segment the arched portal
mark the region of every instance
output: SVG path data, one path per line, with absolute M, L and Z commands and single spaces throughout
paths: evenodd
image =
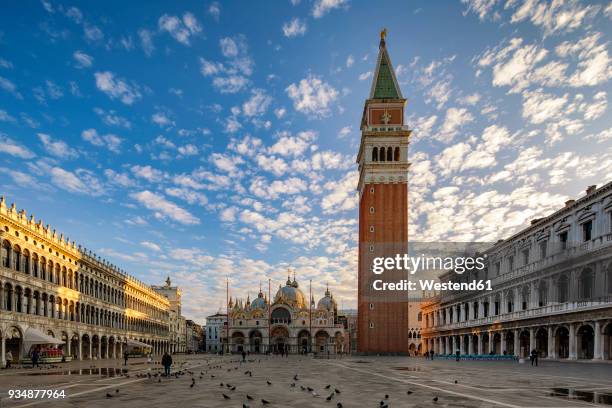
M 311 338 L 310 334 L 307 330 L 303 330 L 298 333 L 298 338 L 299 352 L 304 354 L 310 352 L 311 350 Z
M 585 324 L 579 328 L 576 335 L 577 349 L 577 359 L 593 359 L 594 355 L 594 331 L 592 325 Z
M 329 342 L 329 335 L 326 331 L 320 330 L 322 331 L 317 332 L 315 336 L 315 340 L 316 348 L 317 352 L 323 352 L 328 351 L 327 347 Z
M 535 348 L 538 352 L 538 356 L 544 358 L 548 357 L 548 331 L 544 328 L 539 328 L 536 333 L 536 343 Z
M 525 330 L 522 330 L 519 336 L 519 357 L 524 357 L 522 358 L 528 357 L 531 350 L 530 349 L 530 335 L 529 331 Z
M 565 327 L 560 327 L 556 330 L 555 337 L 555 349 L 557 358 L 562 359 L 567 359 L 569 356 L 569 330 Z
M 241 353 L 246 350 L 245 349 L 245 340 L 244 336 L 242 332 L 237 331 L 231 334 L 231 341 L 233 346 L 233 350 L 232 351 L 236 352 Z
M 22 357 L 21 354 L 23 338 L 22 333 L 20 329 L 16 327 L 9 327 L 7 331 L 5 349 L 7 353 L 10 352 L 12 356 L 12 363 L 18 363 Z
M 272 350 L 272 352 L 277 353 L 283 352 L 288 350 L 289 342 L 289 334 L 288 329 L 284 326 L 274 326 L 271 332 L 271 342 L 270 346 Z
M 249 336 L 249 340 L 250 352 L 255 353 L 261 353 L 262 351 L 262 337 L 263 337 L 260 331 L 258 330 L 254 330 L 250 332 Z

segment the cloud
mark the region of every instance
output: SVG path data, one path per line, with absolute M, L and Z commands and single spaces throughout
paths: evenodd
M 161 252 L 161 247 L 157 244 L 150 241 L 143 241 L 139 243 L 141 244 L 140 245 L 146 248 L 156 252 Z
M 338 138 L 342 139 L 349 135 L 352 131 L 352 127 L 350 126 L 343 126 L 338 133 Z
M 568 101 L 568 94 L 558 97 L 552 94 L 544 93 L 542 89 L 539 89 L 534 91 L 527 91 L 523 92 L 523 103 L 522 114 L 523 118 L 527 119 L 534 124 L 540 124 L 552 120 L 559 119 L 566 114 L 564 107 Z
M 372 71 L 367 71 L 367 72 L 360 74 L 358 78 L 360 81 L 364 81 L 366 80 L 372 76 Z
M 215 1 L 216 2 L 213 2 L 209 5 L 208 12 L 214 19 L 218 21 L 221 13 L 221 8 L 219 3 Z
M 227 37 L 221 38 L 219 42 L 222 53 L 224 57 L 229 58 L 233 58 L 237 56 L 239 52 L 238 45 L 234 39 Z
M 346 60 L 345 66 L 346 65 L 347 69 L 348 68 L 352 67 L 355 61 L 353 56 L 351 55 L 349 55 Z
M 170 119 L 166 113 L 162 112 L 155 112 L 151 117 L 151 121 L 161 127 L 165 127 L 174 126 L 175 122 Z
M 253 179 L 249 188 L 250 192 L 256 196 L 265 199 L 269 199 L 273 200 L 278 198 L 282 194 L 293 195 L 307 190 L 307 185 L 304 180 L 296 177 L 291 177 L 284 180 L 275 180 L 271 182 L 262 177 L 258 176 Z
M 7 112 L 7 111 L 0 109 L 0 122 L 9 122 L 13 123 L 16 122 L 16 119 Z
M 332 104 L 338 99 L 338 91 L 329 84 L 316 76 L 310 75 L 303 79 L 297 84 L 293 83 L 286 88 L 286 92 L 293 102 L 294 109 L 312 118 L 321 118 L 329 116 Z
M 119 153 L 122 140 L 121 138 L 113 134 L 108 134 L 102 135 L 98 134 L 96 129 L 91 128 L 82 131 L 81 136 L 84 140 L 90 143 L 95 146 L 107 148 L 110 152 Z
M 454 108 L 454 107 L 447 110 L 444 121 L 440 129 L 440 133 L 434 137 L 440 141 L 447 142 L 451 141 L 458 132 L 461 127 L 466 124 L 473 121 L 474 117 L 466 108 Z
M 294 136 L 287 132 L 282 132 L 278 133 L 278 139 L 275 144 L 268 148 L 268 152 L 271 154 L 275 154 L 283 156 L 291 156 L 296 157 L 300 156 L 310 148 L 317 135 L 315 131 L 301 131 Z
M 115 78 L 115 75 L 109 71 L 97 72 L 94 74 L 96 82 L 96 87 L 101 91 L 108 95 L 112 99 L 119 99 L 123 104 L 130 105 L 142 98 L 142 96 L 137 85 L 133 83 L 131 85 L 123 79 L 119 78 Z
M 306 33 L 307 29 L 306 23 L 298 18 L 294 18 L 289 22 L 283 23 L 282 30 L 285 37 L 291 38 L 299 36 L 303 36 Z
M 566 41 L 560 44 L 556 48 L 556 53 L 560 56 L 564 57 L 569 56 L 575 56 L 578 58 L 577 69 L 567 80 L 569 85 L 574 87 L 591 86 L 596 86 L 607 82 L 612 76 L 612 66 L 607 48 L 607 44 L 600 44 L 601 33 L 589 34 L 575 43 Z
M 135 165 L 131 167 L 132 173 L 137 177 L 142 178 L 150 182 L 158 182 L 164 179 L 165 177 L 164 173 L 159 170 L 154 168 L 149 165 L 143 166 Z
M 528 19 L 535 25 L 540 27 L 544 30 L 545 36 L 570 32 L 584 25 L 597 14 L 601 7 L 598 5 L 586 5 L 575 0 L 543 2 L 536 0 L 526 0 L 521 5 L 514 13 L 511 18 L 511 23 L 517 23 Z
M 158 26 L 160 31 L 164 31 L 171 35 L 175 40 L 184 45 L 189 46 L 190 44 L 190 38 L 202 31 L 201 27 L 195 16 L 192 13 L 188 12 L 183 15 L 182 21 L 179 17 L 165 14 L 160 17 L 158 21 Z
M 265 113 L 269 106 L 272 101 L 271 97 L 267 95 L 263 89 L 255 89 L 251 91 L 252 94 L 251 98 L 242 105 L 242 111 L 244 115 L 248 117 L 259 116 Z
M 160 194 L 156 194 L 147 190 L 130 194 L 130 197 L 136 200 L 146 208 L 154 212 L 155 217 L 159 219 L 164 219 L 168 218 L 183 225 L 198 225 L 201 221 L 188 211 L 180 207 L 174 203 L 167 200 Z
M 102 120 L 104 124 L 111 126 L 116 126 L 123 127 L 127 129 L 131 129 L 131 122 L 127 119 L 119 115 L 113 110 L 106 111 L 103 109 L 97 107 L 93 110 Z
M 249 83 L 249 79 L 243 76 L 237 75 L 234 75 L 226 77 L 218 77 L 213 79 L 213 85 L 219 92 L 224 93 L 236 93 L 244 89 Z
M 72 193 L 96 196 L 104 195 L 104 190 L 102 185 L 92 172 L 84 169 L 78 169 L 74 172 L 68 171 L 58 167 L 52 167 L 50 171 L 51 180 L 54 185 L 62 189 Z
M 64 142 L 60 140 L 53 140 L 51 136 L 47 134 L 42 133 L 38 133 L 37 135 L 42 144 L 46 152 L 56 157 L 64 159 L 73 159 L 79 156 L 77 151 Z
M 93 64 L 93 57 L 81 51 L 75 51 L 73 54 L 73 58 L 75 59 L 76 63 L 76 68 L 88 68 L 92 66 Z
M 332 10 L 342 7 L 348 7 L 348 0 L 315 0 L 314 5 L 312 10 L 312 14 L 314 18 L 320 18 Z
M 220 216 L 221 221 L 226 222 L 233 222 L 236 220 L 236 216 L 237 210 L 235 207 L 230 207 L 221 211 Z
M 321 207 L 324 214 L 333 214 L 345 211 L 351 210 L 357 207 L 358 201 L 358 194 L 356 190 L 359 174 L 357 171 L 350 171 L 344 175 L 342 179 L 329 181 L 324 185 L 324 189 L 330 192 L 322 198 Z
M 137 32 L 140 39 L 142 49 L 146 56 L 151 56 L 155 49 L 153 41 L 153 33 L 146 29 L 141 29 Z
M 498 0 L 461 0 L 462 3 L 467 5 L 467 9 L 463 13 L 464 16 L 471 12 L 476 13 L 481 21 L 482 21 L 489 17 L 494 20 L 498 20 L 500 18 L 500 14 L 493 9 Z
M 8 154 L 12 156 L 24 159 L 30 159 L 37 156 L 25 146 L 22 145 L 9 138 L 1 133 L 0 134 L 0 152 Z

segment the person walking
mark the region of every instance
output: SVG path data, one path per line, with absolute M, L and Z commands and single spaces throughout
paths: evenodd
M 170 368 L 172 364 L 172 357 L 166 352 L 165 352 L 162 358 L 161 362 L 164 368 L 164 374 L 166 377 L 170 376 Z
M 244 351 L 242 351 L 242 362 L 246 362 L 246 352 Z
M 456 350 L 455 357 L 456 355 L 456 362 L 459 362 L 460 360 L 460 350 Z
M 127 366 L 128 364 L 128 359 L 129 355 L 127 351 L 125 351 L 123 356 L 124 358 L 124 365 Z
M 6 361 L 6 367 L 4 368 L 11 368 L 11 364 L 13 359 L 13 356 L 10 350 L 8 351 L 7 351 L 5 355 Z
M 530 355 L 531 365 L 533 366 L 535 361 L 535 365 L 537 368 L 538 364 L 538 354 L 537 350 L 533 349 L 530 353 Z
M 33 351 L 31 356 L 32 362 L 32 368 L 37 367 L 39 367 L 39 363 L 40 353 L 38 349 L 38 348 Z
M 429 353 L 430 355 L 430 359 L 433 360 L 434 360 L 434 351 L 432 350 L 431 349 Z

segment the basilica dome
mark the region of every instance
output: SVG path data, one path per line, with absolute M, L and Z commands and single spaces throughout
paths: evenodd
M 267 303 L 261 290 L 259 291 L 258 297 L 253 300 L 251 304 L 251 308 L 252 310 L 259 309 L 265 309 L 267 305 Z
M 284 303 L 290 306 L 302 309 L 306 307 L 306 303 L 304 294 L 302 293 L 296 280 L 292 282 L 288 277 L 285 287 L 280 287 L 275 296 L 274 301 L 276 303 Z
M 334 311 L 337 310 L 337 306 L 336 302 L 330 292 L 329 289 L 327 289 L 324 297 L 320 299 L 316 307 L 320 310 Z

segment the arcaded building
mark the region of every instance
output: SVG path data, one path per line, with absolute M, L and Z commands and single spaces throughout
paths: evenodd
M 331 292 L 327 289 L 323 297 L 315 304 L 314 298 L 308 301 L 294 276 L 293 280 L 288 276 L 285 286 L 279 286 L 271 304 L 261 288 L 256 298 L 251 301 L 249 297 L 244 301 L 239 299 L 235 300 L 230 299 L 229 310 L 229 347 L 232 352 L 248 351 L 252 353 L 278 353 L 285 351 L 293 354 L 306 352 L 325 353 L 345 353 L 349 351 L 349 344 L 345 335 L 345 327 L 339 320 L 337 304 Z
M 426 348 L 440 354 L 454 353 L 458 350 L 463 354 L 507 354 L 525 357 L 535 348 L 541 358 L 579 360 L 612 360 L 612 182 L 600 187 L 590 186 L 583 197 L 567 201 L 564 207 L 545 217 L 532 220 L 531 225 L 514 235 L 497 243 L 486 251 L 487 267 L 479 274 L 466 274 L 460 277 L 452 271 L 440 276 L 441 281 L 470 281 L 474 279 L 490 279 L 494 290 L 485 292 L 443 292 L 422 307 L 425 324 L 422 334 Z
M 108 262 L 79 246 L 32 215 L 28 217 L 25 210 L 18 210 L 14 204 L 8 207 L 3 196 L 0 201 L 0 359 L 5 363 L 6 351 L 10 350 L 15 362 L 25 357 L 24 343 L 32 333 L 40 333 L 64 341 L 61 347 L 65 356 L 77 359 L 92 359 L 119 358 L 129 345 L 149 344 L 154 354 L 169 350 L 169 315 L 170 303 L 167 298 Z

